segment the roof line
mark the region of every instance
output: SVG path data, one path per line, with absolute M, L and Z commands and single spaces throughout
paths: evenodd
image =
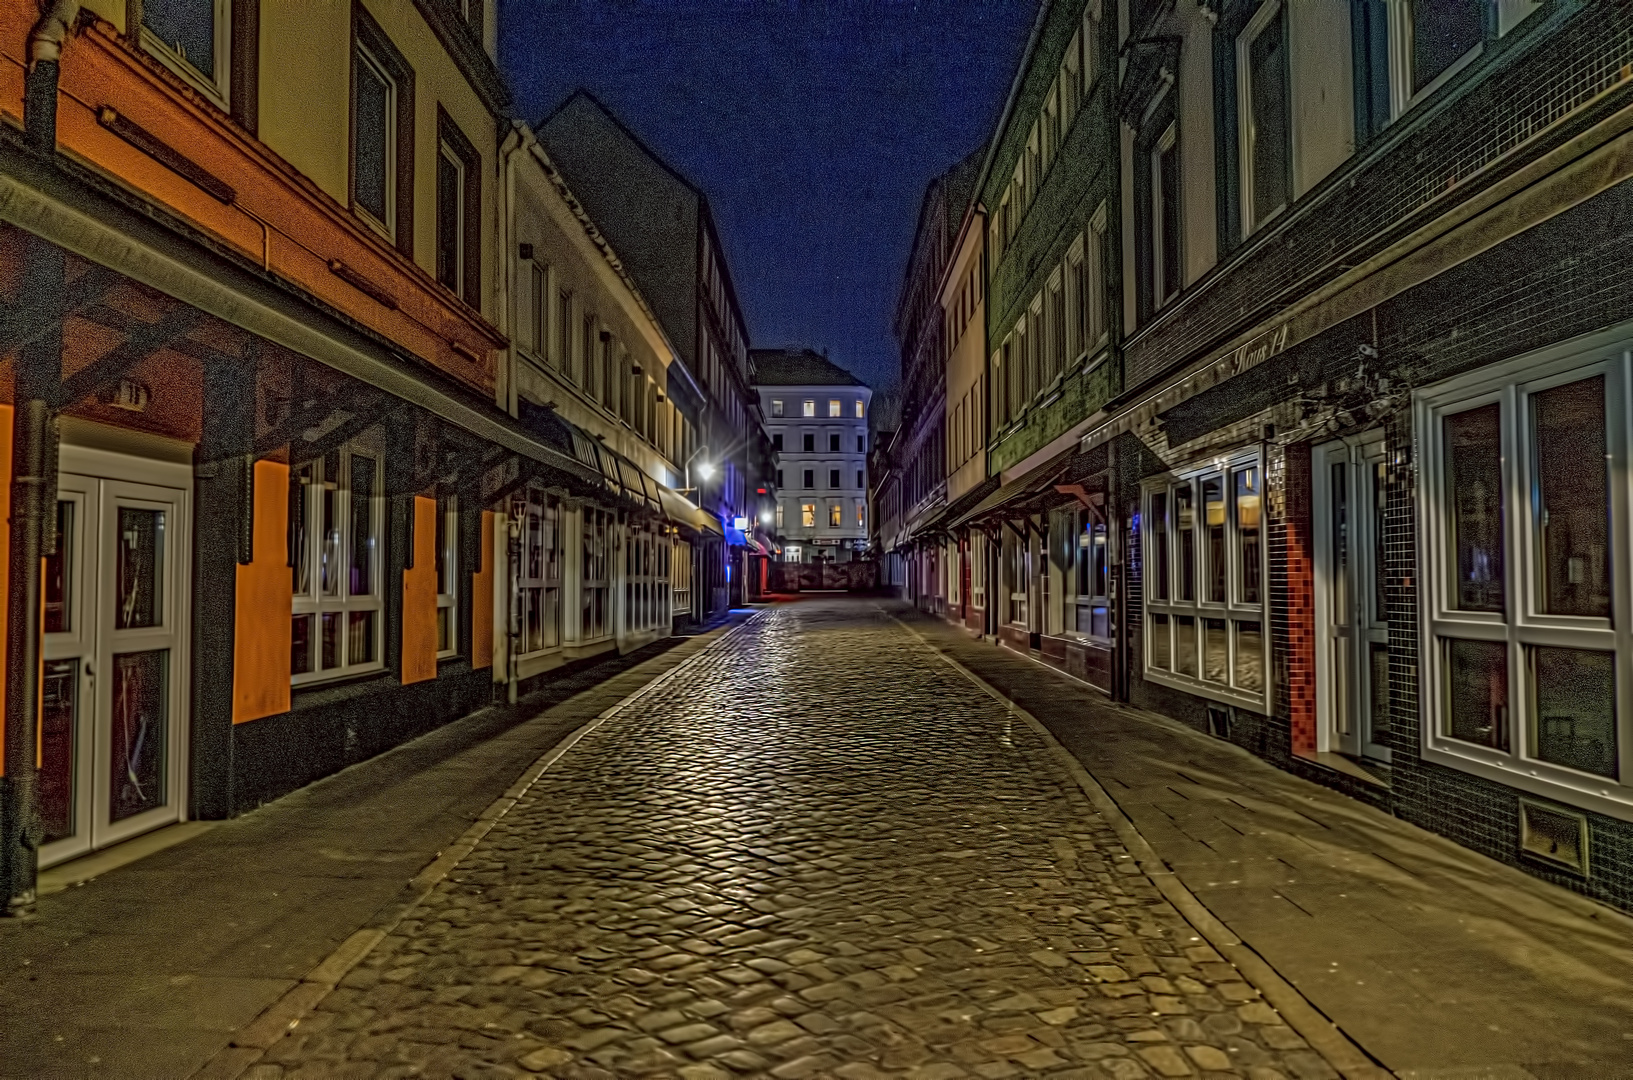
M 704 192 L 660 155 L 610 108 L 585 87 L 578 87 L 541 120 L 536 129 L 541 130 L 554 118 L 561 113 L 577 98 L 583 98 L 594 106 L 604 115 L 644 154 L 701 200 L 705 198 Z

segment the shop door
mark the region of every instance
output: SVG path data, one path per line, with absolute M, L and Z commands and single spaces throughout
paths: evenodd
M 46 834 L 40 862 L 47 866 L 180 819 L 183 804 L 186 679 L 187 492 L 183 489 L 63 471 L 59 479 L 56 553 L 47 559 L 43 586 L 45 613 L 40 752 L 40 807 Z M 64 466 L 76 454 L 64 447 Z
M 1391 752 L 1377 740 L 1387 728 L 1390 693 L 1388 654 L 1388 626 L 1382 557 L 1385 456 L 1380 432 L 1327 443 L 1316 449 L 1314 462 L 1316 569 L 1317 666 L 1319 749 L 1387 762 Z

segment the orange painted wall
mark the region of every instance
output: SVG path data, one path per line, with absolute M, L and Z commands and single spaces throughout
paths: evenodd
M 435 546 L 437 505 L 434 499 L 416 496 L 414 500 L 413 527 L 413 566 L 404 570 L 403 578 L 402 668 L 401 681 L 405 684 L 436 678 L 437 628 L 436 558 Z
M 254 470 L 254 519 L 252 563 L 236 567 L 233 685 L 233 723 L 240 723 L 286 712 L 291 708 L 292 570 L 288 565 L 287 532 L 289 466 L 270 461 L 257 461 Z
M 10 484 L 12 476 L 12 454 L 13 408 L 9 405 L 0 405 L 0 494 L 0 506 L 4 512 L 0 527 L 0 566 L 9 577 L 9 546 Z M 5 682 L 0 679 L 0 774 L 4 774 Z M 9 588 L 0 590 L 0 647 L 4 644 L 8 613 Z
M 485 510 L 481 519 L 480 564 L 472 579 L 472 628 L 471 663 L 473 670 L 491 666 L 493 647 L 494 588 L 493 557 L 495 514 Z

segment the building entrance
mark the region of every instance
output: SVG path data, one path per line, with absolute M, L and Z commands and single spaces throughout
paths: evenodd
M 1319 749 L 1387 762 L 1391 752 L 1377 740 L 1387 727 L 1390 692 L 1388 622 L 1382 558 L 1385 458 L 1382 434 L 1374 432 L 1321 445 L 1316 449 L 1314 462 L 1318 719 Z
M 44 649 L 40 747 L 40 808 L 45 834 L 40 865 L 51 865 L 180 819 L 184 808 L 187 677 L 190 470 L 186 466 L 146 461 L 104 451 L 64 445 L 60 457 L 55 553 L 46 559 L 43 585 Z

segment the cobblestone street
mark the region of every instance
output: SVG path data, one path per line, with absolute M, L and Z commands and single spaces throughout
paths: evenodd
M 1303 1080 L 1336 1075 L 1163 898 L 1035 731 L 870 603 L 820 600 L 771 609 L 700 656 L 671 680 L 591 731 L 548 769 L 443 882 L 246 1074 L 257 1079 L 326 1076 L 717 1076 L 1106 1077 L 1225 1075 Z

